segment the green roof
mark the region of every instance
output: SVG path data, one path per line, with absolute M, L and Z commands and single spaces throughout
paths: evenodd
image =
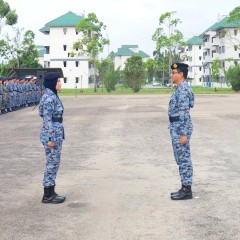
M 44 27 L 40 29 L 41 32 L 45 34 L 49 34 L 50 28 L 51 27 L 76 27 L 77 24 L 83 17 L 79 15 L 72 13 L 74 12 L 69 11 L 69 12 L 47 23 L 46 23 Z
M 146 58 L 150 57 L 149 55 L 144 52 L 140 50 L 137 52 L 131 50 L 130 48 L 138 48 L 138 45 L 122 45 L 120 49 L 119 47 L 118 50 L 115 54 L 114 52 L 114 56 L 128 56 L 137 55 L 143 57 L 141 58 Z
M 215 31 L 222 28 L 233 28 L 240 27 L 240 21 L 238 22 L 228 22 L 229 17 L 226 17 L 221 20 L 217 22 L 210 27 L 201 34 L 202 35 L 207 32 L 210 31 Z
M 189 39 L 186 43 L 188 45 L 202 45 L 203 43 L 203 39 L 201 37 L 197 36 L 193 36 L 193 37 Z

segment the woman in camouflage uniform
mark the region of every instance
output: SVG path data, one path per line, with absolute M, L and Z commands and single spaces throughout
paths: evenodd
M 56 72 L 50 72 L 45 75 L 44 80 L 45 93 L 43 95 L 40 102 L 39 109 L 39 115 L 43 118 L 42 131 L 41 129 L 40 139 L 44 147 L 47 161 L 43 179 L 44 193 L 42 200 L 43 203 L 62 203 L 66 198 L 55 193 L 55 181 L 58 169 L 59 169 L 61 152 L 62 146 L 62 142 L 64 138 L 63 117 L 62 119 L 64 109 L 61 101 L 58 96 L 57 92 L 61 89 L 60 74 Z

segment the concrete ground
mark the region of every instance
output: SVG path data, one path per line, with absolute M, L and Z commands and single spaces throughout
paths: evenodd
M 61 97 L 65 106 L 64 119 L 66 138 L 63 145 L 61 164 L 57 179 L 57 192 L 68 197 L 64 203 L 57 205 L 40 203 L 43 193 L 42 180 L 45 163 L 44 151 L 39 139 L 41 123 L 37 107 L 34 111 L 30 108 L 0 116 L 0 240 L 7 240 L 67 240 L 192 240 L 240 240 L 240 189 L 240 94 L 233 95 L 196 95 L 195 108 L 191 110 L 194 126 L 191 146 L 194 169 L 193 199 L 185 201 L 171 201 L 170 192 L 180 187 L 180 180 L 177 167 L 174 160 L 168 128 L 167 108 L 170 95 L 134 95 Z

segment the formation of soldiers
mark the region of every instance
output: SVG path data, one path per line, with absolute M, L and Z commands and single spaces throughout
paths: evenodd
M 34 76 L 28 76 L 20 78 L 16 77 L 18 76 L 14 76 L 12 77 L 8 77 L 6 78 L 0 77 L 0 115 L 3 114 L 22 109 L 23 108 L 35 105 L 39 103 L 42 94 L 41 91 L 40 87 L 36 84 L 36 77 Z

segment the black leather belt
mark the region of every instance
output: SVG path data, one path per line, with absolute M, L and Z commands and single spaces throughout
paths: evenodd
M 52 117 L 52 121 L 55 122 L 57 122 L 62 123 L 63 121 L 63 117 L 59 117 L 59 118 Z
M 180 120 L 179 116 L 177 116 L 173 117 L 169 116 L 169 121 L 172 122 L 178 122 Z

